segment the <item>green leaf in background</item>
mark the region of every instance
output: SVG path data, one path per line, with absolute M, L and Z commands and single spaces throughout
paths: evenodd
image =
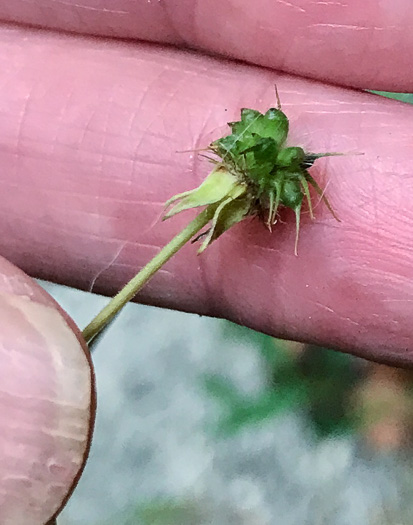
M 206 375 L 204 378 L 204 386 L 208 394 L 216 399 L 223 409 L 223 414 L 218 423 L 215 430 L 218 437 L 228 437 L 234 435 L 243 428 L 247 426 L 261 424 L 279 414 L 287 411 L 306 399 L 305 398 L 306 394 L 298 385 L 294 385 L 293 388 L 284 388 L 281 397 L 278 392 L 270 387 L 264 389 L 256 396 L 248 396 L 242 393 L 233 385 L 229 379 L 218 375 Z
M 137 505 L 121 515 L 110 521 L 110 524 L 116 523 L 118 525 L 191 525 L 200 524 L 205 522 L 205 513 L 200 504 L 195 501 L 189 500 L 174 499 L 154 499 Z
M 371 93 L 379 95 L 388 98 L 411 104 L 413 104 L 413 94 L 405 93 L 398 93 L 379 91 L 373 91 L 372 89 Z
M 357 359 L 342 353 L 314 346 L 308 346 L 298 365 L 300 370 L 301 380 L 307 385 L 308 401 L 307 409 L 311 423 L 317 434 L 321 438 L 336 434 L 345 435 L 357 429 L 357 416 L 349 402 L 349 398 L 359 379 L 358 367 L 356 365 Z
M 330 350 L 312 346 L 306 347 L 298 355 L 291 350 L 291 343 L 275 339 L 228 322 L 223 325 L 223 336 L 233 341 L 248 342 L 261 354 L 267 375 L 267 382 L 258 394 L 249 396 L 242 392 L 224 375 L 211 374 L 203 376 L 203 384 L 206 391 L 220 405 L 221 415 L 215 431 L 219 437 L 230 437 L 245 427 L 260 424 L 292 409 L 307 412 L 309 421 L 320 438 L 352 432 L 356 427 L 356 416 L 351 409 L 348 402 L 351 391 L 359 379 L 356 358 Z

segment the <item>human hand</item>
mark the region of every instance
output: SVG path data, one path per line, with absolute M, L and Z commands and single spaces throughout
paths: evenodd
M 337 225 L 322 206 L 316 209 L 317 220 L 303 220 L 298 257 L 293 257 L 293 220 L 277 226 L 272 236 L 255 222 L 236 227 L 200 257 L 188 246 L 138 296 L 142 302 L 224 317 L 275 335 L 314 342 L 354 352 L 369 358 L 408 366 L 411 361 L 412 236 L 410 186 L 412 108 L 385 99 L 237 63 L 154 44 L 82 37 L 80 33 L 187 45 L 324 80 L 360 87 L 394 90 L 411 90 L 409 8 L 368 13 L 356 4 L 305 7 L 295 4 L 238 2 L 235 7 L 228 2 L 140 2 L 64 2 L 45 1 L 39 2 L 0 2 L 0 16 L 7 20 L 78 32 L 72 35 L 7 26 L 2 27 L 1 140 L 2 183 L 1 253 L 31 275 L 112 295 L 175 233 L 187 218 L 181 216 L 165 224 L 155 224 L 165 200 L 173 194 L 191 188 L 206 174 L 206 163 L 192 154 L 176 152 L 206 146 L 243 106 L 264 110 L 274 104 L 273 84 L 277 83 L 283 107 L 290 119 L 292 140 L 314 151 L 357 151 L 365 155 L 321 160 L 313 172 L 327 185 L 328 197 L 342 221 Z
M 94 420 L 95 406 L 94 378 L 86 346 L 76 326 L 45 291 L 28 276 L 0 257 L 0 311 L 1 315 L 0 350 L 0 524 L 8 525 L 44 524 L 66 501 L 81 472 L 89 449 Z
M 244 106 L 265 110 L 274 103 L 273 85 L 277 83 L 284 109 L 290 119 L 292 140 L 314 151 L 358 151 L 365 155 L 320 160 L 314 168 L 342 222 L 336 225 L 322 205 L 316 209 L 317 221 L 303 220 L 298 257 L 293 256 L 294 225 L 288 214 L 271 235 L 255 222 L 240 224 L 197 258 L 194 247 L 187 247 L 140 293 L 139 301 L 228 318 L 274 335 L 315 342 L 395 364 L 411 365 L 412 241 L 412 108 L 372 96 L 193 52 L 176 50 L 161 44 L 185 45 L 336 84 L 399 91 L 412 90 L 410 12 L 408 3 L 371 5 L 314 3 L 302 7 L 299 2 L 190 2 L 108 0 L 75 2 L 0 0 L 0 17 L 4 20 L 58 29 L 58 33 L 5 25 L 0 30 L 1 87 L 0 154 L 2 169 L 0 253 L 32 275 L 111 295 L 120 288 L 187 220 L 181 216 L 165 224 L 156 224 L 165 200 L 173 194 L 195 186 L 208 170 L 204 160 L 177 151 L 206 146 Z M 84 356 L 79 334 L 54 304 L 35 284 L 4 261 L 0 261 L 3 286 L 1 297 L 3 348 L 14 349 L 24 333 L 28 356 L 40 339 L 47 357 L 52 342 L 75 356 Z M 40 383 L 28 382 L 36 396 L 50 383 L 50 370 L 57 385 L 63 380 L 53 363 Z M 4 361 L 1 366 L 5 374 L 20 379 L 18 361 Z M 132 39 L 128 41 L 86 38 L 82 34 Z M 41 438 L 38 443 L 50 450 L 51 442 Z M 136 42 L 137 37 L 160 44 Z M 31 304 L 24 317 L 18 312 Z

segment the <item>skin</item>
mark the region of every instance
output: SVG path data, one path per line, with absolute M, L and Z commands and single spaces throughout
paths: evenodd
M 65 352 L 83 352 L 85 346 L 76 327 L 29 275 L 112 296 L 194 215 L 191 211 L 161 224 L 159 220 L 165 199 L 197 186 L 211 167 L 194 153 L 178 151 L 202 148 L 227 131 L 225 123 L 238 118 L 241 106 L 265 110 L 275 105 L 274 83 L 291 124 L 290 143 L 314 152 L 332 151 L 364 153 L 318 160 L 311 172 L 326 192 L 341 222 L 337 223 L 322 203 L 316 207 L 316 221 L 303 214 L 298 257 L 294 256 L 294 216 L 287 211 L 271 235 L 258 221 L 250 220 L 236 226 L 198 258 L 194 246 L 186 246 L 149 284 L 136 299 L 141 302 L 230 319 L 273 335 L 316 343 L 398 366 L 410 367 L 413 362 L 413 198 L 413 108 L 347 88 L 351 87 L 412 92 L 412 11 L 408 0 L 325 1 L 223 0 L 145 0 L 0 0 L 0 131 L 0 254 L 0 310 L 8 313 L 2 330 L 5 353 L 24 337 L 29 355 L 34 325 L 38 334 L 32 348 L 46 347 L 69 325 L 76 337 L 67 338 Z M 23 324 L 15 305 L 28 305 L 20 296 L 29 298 L 31 306 L 25 313 Z M 30 311 L 37 306 L 43 313 L 29 323 Z
M 94 380 L 86 347 L 75 325 L 45 291 L 30 278 L 2 258 L 2 277 L 0 281 L 0 316 L 2 320 L 0 337 L 0 522 L 6 524 L 43 523 L 62 508 L 81 473 L 89 449 L 95 409 Z
M 317 343 L 394 365 L 411 366 L 413 359 L 413 209 L 411 168 L 413 160 L 413 108 L 341 86 L 400 91 L 413 91 L 411 12 L 408 1 L 329 2 L 222 0 L 190 1 L 74 0 L 0 0 L 0 19 L 18 24 L 0 26 L 0 211 L 0 254 L 30 275 L 111 296 L 193 216 L 192 211 L 161 224 L 158 220 L 165 200 L 176 193 L 196 187 L 211 167 L 193 153 L 176 152 L 201 148 L 226 131 L 225 123 L 238 117 L 241 106 L 265 110 L 275 105 L 275 82 L 291 126 L 291 143 L 315 152 L 338 151 L 364 154 L 318 160 L 311 173 L 326 189 L 330 201 L 342 222 L 337 224 L 323 204 L 317 205 L 315 222 L 303 215 L 298 257 L 294 256 L 294 217 L 286 212 L 271 234 L 256 220 L 239 224 L 197 258 L 195 246 L 187 246 L 151 281 L 138 298 L 140 302 L 227 318 L 273 335 Z M 9 270 L 3 271 L 6 282 L 13 278 Z M 44 325 L 45 334 L 55 328 Z M 226 59 L 241 59 L 251 64 Z

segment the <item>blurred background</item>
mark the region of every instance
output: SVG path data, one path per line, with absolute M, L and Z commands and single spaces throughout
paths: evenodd
M 72 498 L 58 521 L 59 525 L 245 525 L 413 525 L 413 372 L 395 369 L 321 348 L 277 340 L 224 321 L 131 304 L 98 342 L 94 355 L 98 394 L 97 424 L 91 454 L 83 476 Z M 41 282 L 81 328 L 108 302 L 105 298 L 56 285 Z M 412 103 L 413 95 L 378 93 Z

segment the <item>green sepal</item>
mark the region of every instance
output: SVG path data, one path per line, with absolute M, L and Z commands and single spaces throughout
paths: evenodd
M 298 170 L 302 169 L 302 165 L 306 158 L 306 154 L 304 150 L 300 147 L 288 147 L 280 150 L 277 156 L 276 163 L 277 168 L 283 168 L 291 170 L 293 169 Z
M 282 187 L 280 201 L 285 206 L 295 210 L 301 205 L 303 198 L 303 192 L 299 180 L 293 178 L 284 180 Z
M 233 135 L 237 136 L 242 143 L 244 133 L 254 134 L 262 138 L 266 137 L 274 139 L 280 147 L 285 141 L 288 133 L 289 126 L 288 119 L 284 113 L 281 110 L 273 108 L 269 109 L 265 114 L 260 113 L 259 111 L 245 108 L 241 109 L 241 120 L 239 121 L 228 123 L 231 129 Z
M 301 175 L 297 174 L 295 176 L 291 176 L 291 178 L 285 180 L 282 187 L 280 200 L 283 205 L 295 211 L 296 223 L 295 249 L 294 251 L 296 256 L 297 254 L 298 241 L 299 235 L 301 210 L 304 194 L 299 180 Z
M 198 251 L 198 254 L 202 253 L 209 245 L 226 231 L 236 224 L 240 222 L 251 213 L 252 205 L 252 201 L 250 196 L 247 194 L 234 200 L 229 198 L 223 201 L 218 207 L 212 220 L 210 228 L 201 246 Z
M 275 143 L 278 150 L 284 143 L 288 133 L 289 125 L 288 118 L 280 109 L 270 108 L 264 115 L 258 111 L 245 108 L 241 110 L 241 120 L 229 123 L 232 133 L 229 135 L 215 141 L 209 147 L 222 158 L 226 162 L 230 162 L 238 169 L 241 165 L 241 159 L 238 158 L 245 150 L 254 146 L 260 139 L 267 138 L 271 138 Z
M 277 143 L 280 148 L 285 142 L 289 131 L 289 121 L 287 117 L 284 112 L 279 109 L 271 108 L 265 113 L 264 117 L 266 121 L 271 123 L 272 134 L 270 135 Z
M 166 202 L 165 207 L 167 208 L 176 201 L 179 201 L 170 211 L 165 214 L 164 219 L 170 218 L 180 212 L 189 209 L 214 204 L 226 198 L 234 199 L 246 192 L 246 186 L 238 181 L 239 180 L 222 167 L 218 167 L 217 169 L 213 170 L 210 174 L 198 188 L 174 196 Z
M 252 181 L 258 184 L 261 189 L 264 189 L 268 184 L 271 172 L 274 167 L 274 163 L 277 156 L 278 147 L 275 141 L 271 138 L 259 138 L 254 145 L 242 151 L 245 161 L 245 169 Z

